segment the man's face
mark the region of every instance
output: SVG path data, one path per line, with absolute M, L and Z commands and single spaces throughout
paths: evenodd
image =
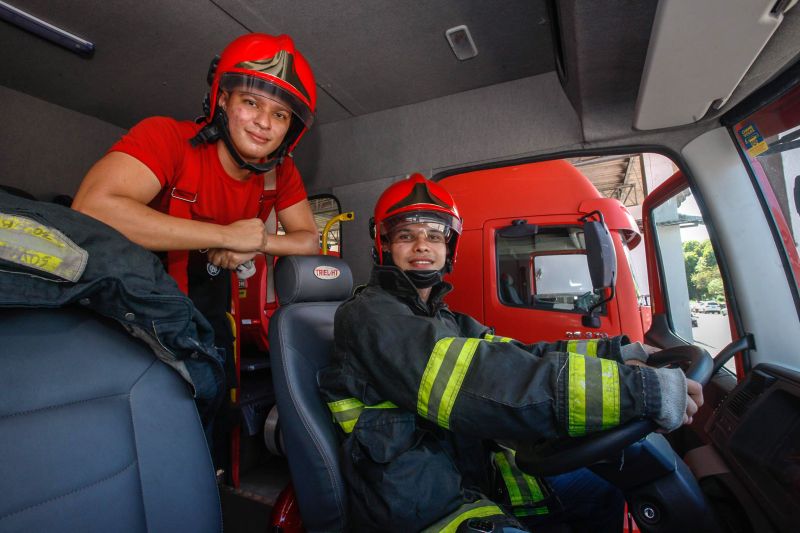
M 445 235 L 446 228 L 443 224 L 427 223 L 409 223 L 393 228 L 386 236 L 387 243 L 383 246 L 389 251 L 396 266 L 403 270 L 439 270 L 444 267 L 447 255 L 447 245 Z
M 255 89 L 224 91 L 220 93 L 219 105 L 225 110 L 228 118 L 228 124 L 231 138 L 235 147 L 244 160 L 250 162 L 258 162 L 277 149 L 283 141 L 291 122 L 292 115 L 289 107 L 273 97 L 269 97 Z

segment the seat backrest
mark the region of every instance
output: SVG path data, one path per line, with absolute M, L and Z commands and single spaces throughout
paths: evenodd
M 269 331 L 271 367 L 285 450 L 304 526 L 309 531 L 341 531 L 345 529 L 347 508 L 345 488 L 339 465 L 339 440 L 331 415 L 320 395 L 317 383 L 317 372 L 330 364 L 333 345 L 333 322 L 335 311 L 352 290 L 352 275 L 348 266 L 343 260 L 330 256 L 287 256 L 278 260 L 275 270 L 276 286 L 280 307 L 271 320 Z
M 129 336 L 119 324 L 82 309 L 0 309 L 0 523 L 0 532 L 114 531 L 221 531 L 220 499 L 204 433 L 188 387 L 175 371 L 159 361 L 145 344 Z
M 514 284 L 514 278 L 508 273 L 501 274 L 501 294 L 508 303 L 517 304 L 524 304 Z

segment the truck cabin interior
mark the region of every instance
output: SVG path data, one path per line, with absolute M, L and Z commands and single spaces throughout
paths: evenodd
M 235 37 L 250 32 L 289 34 L 314 70 L 318 99 L 315 122 L 293 153 L 321 229 L 336 214 L 353 212 L 327 234 L 358 285 L 367 282 L 372 262 L 367 224 L 377 197 L 390 184 L 416 171 L 446 184 L 471 183 L 453 192 L 477 215 L 465 220 L 465 239 L 456 268 L 458 285 L 481 292 L 478 299 L 456 289 L 450 306 L 480 317 L 500 334 L 531 341 L 526 335 L 583 340 L 619 330 L 670 354 L 692 345 L 713 357 L 713 375 L 704 389 L 706 403 L 693 423 L 660 440 L 655 462 L 689 465 L 684 471 L 643 463 L 639 477 L 604 473 L 627 492 L 630 531 L 702 530 L 708 524 L 692 517 L 710 515 L 720 531 L 795 531 L 800 519 L 800 319 L 797 176 L 800 172 L 796 130 L 800 122 L 800 16 L 795 0 L 632 1 L 531 0 L 398 2 L 213 0 L 48 2 L 44 0 L 2 0 L 0 8 L 0 187 L 17 196 L 68 205 L 89 168 L 131 127 L 150 115 L 192 120 L 202 115 L 209 63 Z M 242 419 L 231 438 L 235 467 L 217 477 L 224 527 L 231 531 L 264 531 L 279 510 L 293 509 L 278 527 L 291 531 L 299 517 L 313 526 L 315 509 L 284 490 L 296 471 L 285 458 L 271 375 L 266 331 L 248 331 L 242 321 L 239 400 Z M 18 415 L 49 407 L 30 399 L 43 386 L 35 372 L 15 372 L 29 343 L 19 336 L 26 316 L 4 308 L 2 333 L 18 351 L 0 356 L 0 488 L 16 497 L 0 500 L 0 531 L 77 530 L 47 511 L 48 501 L 68 502 L 75 490 L 106 480 L 109 473 L 75 466 L 57 473 L 59 484 L 49 482 L 50 470 L 10 460 L 49 446 L 67 449 L 75 435 L 20 428 Z M 614 198 L 637 227 L 609 223 L 619 269 L 629 272 L 612 293 L 591 287 L 580 217 L 590 213 L 586 199 Z M 641 425 L 618 439 L 530 450 L 530 469 L 541 474 L 542 456 L 563 467 L 597 463 L 592 446 L 613 457 L 653 429 Z M 529 171 L 537 182 L 513 178 L 556 159 L 585 175 L 591 191 L 562 210 L 543 211 L 536 187 L 562 198 L 570 194 L 560 173 Z M 698 489 L 655 496 L 640 487 L 672 475 Z M 29 335 L 59 343 L 59 357 L 70 357 L 63 331 L 44 325 Z M 147 523 L 120 512 L 98 530 L 137 530 Z M 272 288 L 253 284 L 242 294 L 275 304 Z M 501 232 L 521 220 L 535 227 L 522 238 Z M 598 327 L 580 319 L 597 303 Z M 196 530 L 220 528 L 212 512 Z M 189 496 L 203 484 L 189 478 L 182 489 Z M 100 366 L 83 380 L 94 383 L 104 380 Z M 145 519 L 170 514 L 163 506 Z M 64 325 L 91 320 L 83 313 Z M 202 457 L 195 464 L 215 475 Z M 46 387 L 61 387 L 57 375 Z

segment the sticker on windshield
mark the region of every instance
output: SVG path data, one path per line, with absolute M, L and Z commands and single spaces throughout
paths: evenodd
M 9 262 L 53 275 L 64 280 L 75 282 L 81 277 L 88 261 L 88 252 L 78 246 L 58 230 L 24 216 L 0 213 L 0 258 Z
M 749 154 L 753 157 L 760 155 L 768 149 L 768 146 L 755 125 L 751 123 L 744 126 L 738 132 Z

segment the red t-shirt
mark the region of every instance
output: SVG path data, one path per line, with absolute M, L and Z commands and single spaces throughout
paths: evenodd
M 181 189 L 182 176 L 199 176 L 196 187 L 197 199 L 190 207 L 193 219 L 226 225 L 239 220 L 257 217 L 265 220 L 274 204 L 277 212 L 293 205 L 307 197 L 301 177 L 291 158 L 286 158 L 276 169 L 276 190 L 264 190 L 264 174 L 250 174 L 246 180 L 240 181 L 227 174 L 219 160 L 216 143 L 204 144 L 194 147 L 188 142 L 203 126 L 189 121 L 179 121 L 165 117 L 150 117 L 138 123 L 109 150 L 122 152 L 134 157 L 146 165 L 155 175 L 163 187 L 161 193 L 151 202 L 151 206 L 167 214 L 173 186 Z M 259 204 L 263 195 L 263 205 Z

